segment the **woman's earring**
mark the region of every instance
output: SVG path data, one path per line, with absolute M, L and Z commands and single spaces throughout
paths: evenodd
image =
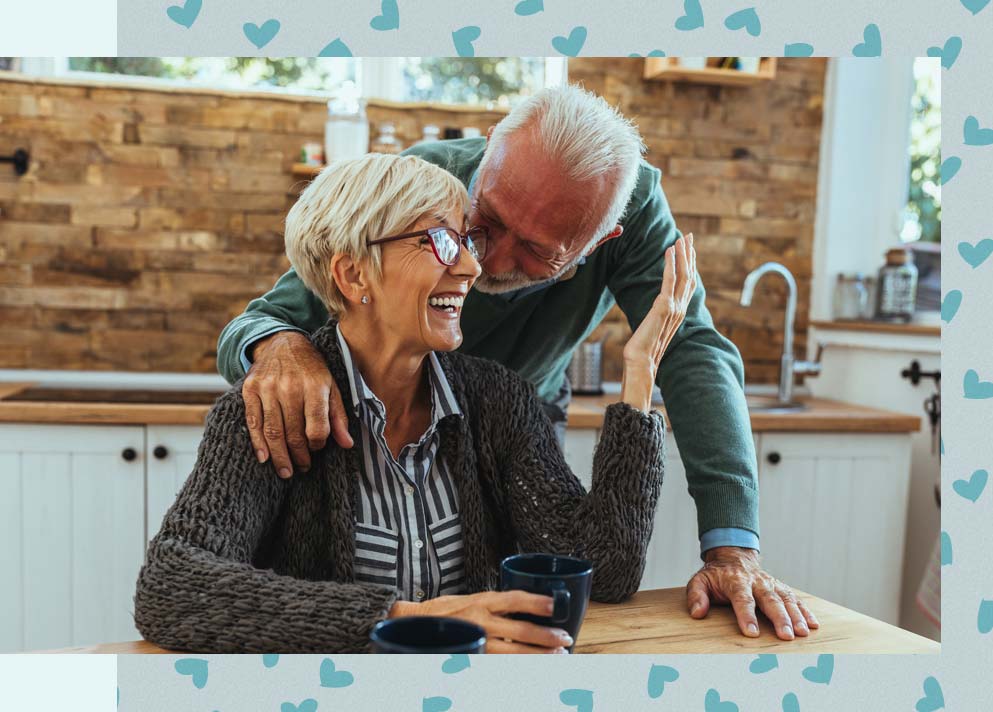
M 367 304 L 369 303 L 369 299 L 367 295 L 363 295 L 361 298 L 361 303 L 363 304 Z

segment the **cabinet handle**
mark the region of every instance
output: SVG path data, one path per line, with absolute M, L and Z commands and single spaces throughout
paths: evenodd
M 137 453 L 135 449 L 129 447 L 122 450 L 122 458 L 126 461 L 130 462 L 135 460 L 137 457 Z
M 781 461 L 781 457 L 780 453 L 776 452 L 770 452 L 767 456 L 768 462 L 774 465 L 779 463 Z
M 165 446 L 159 445 L 154 448 L 153 454 L 156 459 L 162 460 L 168 457 L 169 452 Z

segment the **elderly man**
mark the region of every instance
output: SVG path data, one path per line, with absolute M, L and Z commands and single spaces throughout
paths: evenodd
M 569 394 L 565 372 L 574 348 L 589 335 L 616 301 L 634 329 L 640 324 L 660 289 L 665 251 L 680 236 L 660 184 L 661 172 L 641 159 L 645 147 L 636 128 L 602 99 L 573 85 L 538 91 L 481 138 L 418 144 L 407 151 L 443 167 L 468 186 L 471 202 L 467 224 L 485 226 L 490 234 L 482 274 L 463 304 L 463 352 L 501 362 L 534 384 L 550 418 L 563 429 Z M 690 492 L 696 503 L 703 566 L 687 584 L 687 604 L 692 617 L 705 617 L 712 602 L 732 604 L 742 633 L 757 637 L 756 604 L 771 619 L 781 640 L 805 635 L 819 623 L 789 588 L 762 570 L 759 563 L 757 465 L 743 389 L 743 367 L 737 349 L 714 329 L 701 283 L 658 371 L 657 379 L 684 463 Z M 329 314 L 291 269 L 222 331 L 218 345 L 219 372 L 231 383 L 248 373 L 243 386 L 250 435 L 260 461 L 271 458 L 279 476 L 290 477 L 294 466 L 308 470 L 311 450 L 321 449 L 330 435 L 343 447 L 352 447 L 340 393 L 307 336 L 325 324 Z

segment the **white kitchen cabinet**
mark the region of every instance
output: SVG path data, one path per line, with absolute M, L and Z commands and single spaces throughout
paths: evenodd
M 161 528 L 162 519 L 189 475 L 193 470 L 204 429 L 200 426 L 176 426 L 148 425 L 146 429 L 148 455 L 147 459 L 146 518 L 145 540 L 150 540 Z
M 0 570 L 5 578 L 0 591 L 0 652 L 47 649 L 136 638 L 132 617 L 134 586 L 144 553 L 144 427 L 131 426 L 2 424 L 0 428 Z

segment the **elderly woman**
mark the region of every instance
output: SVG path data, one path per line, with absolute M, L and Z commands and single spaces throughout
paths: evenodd
M 589 494 L 566 465 L 551 426 L 529 384 L 498 364 L 452 353 L 461 344 L 460 306 L 477 277 L 485 231 L 464 227 L 467 192 L 451 174 L 418 158 L 375 154 L 330 165 L 311 183 L 287 217 L 287 256 L 310 290 L 326 304 L 332 319 L 310 337 L 347 400 L 350 433 L 357 447 L 342 449 L 331 438 L 307 471 L 285 480 L 253 454 L 245 413 L 260 415 L 260 403 L 244 403 L 240 381 L 218 400 L 208 416 L 195 468 L 151 543 L 137 585 L 134 620 L 145 638 L 164 647 L 212 652 L 364 652 L 373 626 L 385 618 L 404 615 L 450 616 L 475 621 L 488 632 L 488 652 L 561 652 L 573 642 L 564 631 L 506 617 L 510 613 L 551 614 L 551 598 L 518 591 L 495 592 L 501 558 L 522 551 L 580 554 L 594 563 L 592 598 L 618 602 L 638 589 L 662 480 L 664 423 L 649 407 L 655 371 L 693 290 L 695 269 L 692 245 L 682 241 L 666 253 L 666 276 L 655 306 L 626 346 L 622 401 L 607 408 Z

